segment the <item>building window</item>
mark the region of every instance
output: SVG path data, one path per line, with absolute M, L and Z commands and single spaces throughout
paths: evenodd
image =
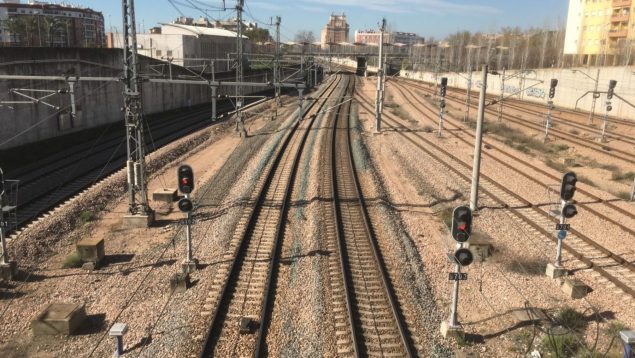
M 172 57 L 173 54 L 171 50 L 167 50 L 166 52 L 166 56 L 168 57 Z
M 156 56 L 160 56 L 159 57 L 162 55 L 162 51 L 160 50 L 156 50 Z

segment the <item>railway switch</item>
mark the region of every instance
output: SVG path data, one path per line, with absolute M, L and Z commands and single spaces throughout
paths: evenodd
M 190 194 L 194 188 L 194 176 L 192 168 L 188 165 L 183 165 L 179 167 L 177 172 L 178 180 L 178 186 L 180 191 L 185 194 Z

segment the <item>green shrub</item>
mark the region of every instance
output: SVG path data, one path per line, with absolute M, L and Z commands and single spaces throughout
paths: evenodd
M 583 314 L 570 307 L 565 307 L 559 312 L 556 317 L 556 321 L 566 328 L 574 330 L 579 330 L 583 328 L 588 324 Z
M 512 351 L 521 354 L 523 354 L 532 348 L 529 346 L 532 344 L 533 338 L 533 334 L 526 330 L 522 330 L 513 334 L 511 338 L 513 343 Z
M 66 256 L 66 257 L 63 263 L 62 268 L 77 268 L 81 267 L 83 263 L 78 253 L 76 251 Z
M 591 179 L 583 175 L 577 175 L 578 181 L 579 181 L 588 185 L 593 186 L 597 186 Z
M 624 200 L 630 200 L 631 194 L 630 192 L 626 191 L 620 191 L 616 193 L 613 194 L 617 197 Z
M 560 335 L 556 335 L 546 334 L 542 339 L 542 344 L 545 350 L 550 356 L 557 357 L 575 357 L 577 353 L 580 348 L 580 342 L 579 337 L 570 333 Z
M 90 211 L 82 211 L 79 216 L 79 218 L 82 223 L 86 223 L 92 221 L 96 219 L 96 216 L 94 212 Z
M 614 171 L 612 174 L 612 180 L 616 181 L 620 181 L 624 180 L 633 181 L 635 177 L 635 172 L 631 171 L 624 173 L 623 173 L 619 171 Z
M 553 146 L 556 151 L 561 151 L 568 150 L 569 148 L 569 146 L 565 144 L 557 144 Z
M 451 228 L 452 222 L 453 212 L 454 208 L 450 207 L 447 207 L 442 210 L 441 210 L 439 214 L 445 226 L 449 229 Z
M 548 159 L 544 162 L 547 166 L 560 172 L 564 172 L 567 170 L 567 166 L 561 163 L 553 161 L 554 160 Z

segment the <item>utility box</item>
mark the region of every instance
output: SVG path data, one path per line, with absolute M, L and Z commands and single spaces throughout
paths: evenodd
M 105 255 L 104 238 L 88 238 L 80 241 L 76 244 L 76 249 L 80 257 L 83 262 L 91 262 L 98 266 L 103 260 Z
M 34 336 L 51 335 L 69 335 L 76 331 L 82 324 L 86 318 L 85 306 L 82 304 L 51 303 L 45 309 L 32 320 L 31 324 L 31 328 Z
M 167 203 L 171 203 L 177 200 L 178 199 L 177 190 L 175 189 L 164 188 L 160 189 L 157 189 L 157 190 L 153 192 L 153 201 L 158 201 Z

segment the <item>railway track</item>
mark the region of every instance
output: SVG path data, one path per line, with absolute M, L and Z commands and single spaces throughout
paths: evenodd
M 549 136 L 555 138 L 575 144 L 613 158 L 621 160 L 629 164 L 635 164 L 635 155 L 625 150 L 612 147 L 605 143 L 600 143 L 580 137 L 556 128 L 551 127 L 549 131 Z M 503 119 L 514 124 L 539 133 L 544 133 L 544 125 L 537 123 L 523 121 L 509 114 L 503 113 Z M 427 92 L 432 94 L 433 89 L 410 82 L 408 84 L 413 87 Z M 465 104 L 463 99 L 452 96 L 446 96 L 446 98 L 461 105 Z M 497 112 L 493 109 L 486 109 L 486 113 L 497 117 Z M 469 107 L 476 109 L 477 105 L 473 104 Z
M 509 169 L 524 177 L 528 180 L 538 185 L 543 186 L 551 180 L 554 186 L 560 183 L 561 178 L 546 171 L 512 154 L 490 141 L 484 139 L 483 143 L 489 146 L 497 153 L 499 153 L 506 157 L 515 164 L 521 164 L 525 167 L 549 179 L 541 181 L 534 175 L 530 175 L 526 170 L 521 170 L 497 157 L 485 152 L 483 155 L 494 160 Z M 576 192 L 586 196 L 580 200 L 576 200 L 579 206 L 628 233 L 635 236 L 635 230 L 616 219 L 611 215 L 604 214 L 592 207 L 591 204 L 600 204 L 620 215 L 627 217 L 631 219 L 635 219 L 635 213 L 616 205 L 612 201 L 603 199 L 579 187 Z M 405 88 L 398 85 L 394 87 L 424 118 L 432 123 L 436 123 L 433 118 L 435 109 L 432 108 L 424 102 L 418 102 L 412 93 Z M 458 135 L 457 131 L 465 134 L 469 137 L 474 138 L 474 134 L 450 118 L 447 118 L 445 122 L 453 127 L 454 131 L 448 131 L 449 134 L 470 147 L 473 143 Z M 428 113 L 421 111 L 413 104 L 420 103 L 428 110 Z
M 609 281 L 633 299 L 635 295 L 635 270 L 634 265 L 620 256 L 615 254 L 578 232 L 573 231 L 563 244 L 563 249 L 580 264 L 595 271 L 604 279 Z M 553 233 L 545 228 L 553 225 L 552 219 L 542 210 L 509 189 L 481 172 L 481 180 L 480 191 L 499 205 L 511 217 L 526 229 L 526 233 L 534 238 L 534 241 L 542 241 L 554 243 L 557 241 Z M 468 187 L 472 179 L 464 173 L 471 173 L 471 165 L 464 162 L 434 142 L 429 140 L 420 134 L 409 130 L 401 120 L 388 113 L 384 113 L 384 122 L 401 137 L 454 174 L 455 178 L 460 178 Z M 368 112 L 373 113 L 373 107 L 369 100 L 360 95 L 360 103 Z
M 226 254 L 216 273 L 208 299 L 214 306 L 209 328 L 200 357 L 221 356 L 262 356 L 266 350 L 264 346 L 266 330 L 272 297 L 279 252 L 284 234 L 287 213 L 298 165 L 306 139 L 318 113 L 342 81 L 339 77 L 331 82 L 320 95 L 318 101 L 314 101 L 304 116 L 308 120 L 298 121 L 290 128 L 269 167 L 266 177 L 258 183 L 253 199 L 255 205 L 243 212 Z
M 328 158 L 323 178 L 327 198 L 332 199 L 330 207 L 325 214 L 325 226 L 327 234 L 329 251 L 336 253 L 329 260 L 329 272 L 332 292 L 337 356 L 377 356 L 392 357 L 415 356 L 388 276 L 374 235 L 358 180 L 352 153 L 350 134 L 350 116 L 351 102 L 346 100 L 335 113 L 329 130 L 330 144 L 324 147 L 325 152 L 323 158 Z M 346 96 L 349 100 L 354 94 L 355 79 L 353 76 L 346 92 Z
M 557 115 L 552 112 L 552 116 L 551 117 L 554 124 L 559 124 L 566 125 L 573 128 L 589 132 L 600 136 L 602 132 L 601 129 L 590 125 L 574 121 Z M 537 118 L 543 118 L 545 115 L 545 109 L 540 110 L 524 106 L 517 103 L 505 101 L 504 106 L 511 108 L 516 111 L 531 115 Z M 635 137 L 624 134 L 619 134 L 607 131 L 604 136 L 610 140 L 616 140 L 628 144 L 635 145 Z M 622 122 L 618 122 L 616 118 L 609 118 L 609 123 L 618 123 L 622 125 L 635 126 L 635 123 L 626 124 Z M 603 119 L 604 115 L 596 113 L 595 117 L 600 123 Z M 556 112 L 565 112 L 565 110 L 557 108 Z M 586 121 L 588 117 L 584 116 L 585 117 L 579 119 L 583 121 Z M 572 115 L 579 116 L 580 112 L 570 114 Z
M 570 125 L 580 125 L 580 128 L 586 130 L 598 130 L 595 127 L 583 124 L 588 121 L 589 112 L 583 111 L 578 111 L 565 108 L 557 108 L 555 112 L 552 112 L 552 118 L 565 124 Z M 538 116 L 544 116 L 545 112 L 544 106 L 537 102 L 525 101 L 514 98 L 508 98 L 504 100 L 504 106 L 513 108 L 526 113 Z M 635 128 L 635 121 L 609 116 L 609 122 Z M 568 114 L 574 117 L 583 123 L 576 122 L 572 123 L 570 119 L 559 116 L 553 113 Z M 459 95 L 465 95 L 465 90 L 454 88 L 448 88 L 448 92 L 455 93 Z M 423 85 L 421 81 L 402 78 L 402 82 L 411 83 L 417 85 Z M 497 100 L 501 97 L 497 95 L 487 95 L 488 100 Z M 595 118 L 601 120 L 605 115 L 596 111 Z M 618 139 L 622 135 L 615 133 L 606 133 Z M 635 137 L 629 136 L 624 137 L 635 140 Z
M 96 143 L 92 142 L 81 143 L 45 159 L 18 169 L 7 175 L 20 180 L 20 193 L 18 203 L 18 230 L 55 206 L 118 170 L 122 168 L 125 163 L 126 149 L 122 133 L 110 131 L 98 139 Z M 206 106 L 184 114 L 172 114 L 160 116 L 155 120 L 147 123 L 149 135 L 146 135 L 146 145 L 149 153 L 179 138 L 214 124 L 209 119 L 210 109 Z M 233 108 L 230 103 L 223 103 L 218 106 L 218 115 L 230 112 Z

